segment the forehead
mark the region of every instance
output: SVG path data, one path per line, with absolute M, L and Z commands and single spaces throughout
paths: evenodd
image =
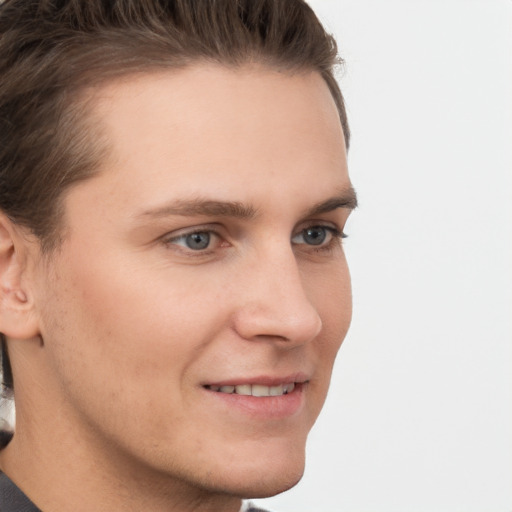
M 139 113 L 167 106 L 172 107 L 173 116 L 177 118 L 181 116 L 181 122 L 199 112 L 217 114 L 237 120 L 249 117 L 254 121 L 267 112 L 261 109 L 261 105 L 267 103 L 274 110 L 277 103 L 282 105 L 284 110 L 294 108 L 298 117 L 306 115 L 302 120 L 307 122 L 313 112 L 315 117 L 322 115 L 340 128 L 340 123 L 335 103 L 326 83 L 318 72 L 309 70 L 281 70 L 261 64 L 248 64 L 236 67 L 231 67 L 219 64 L 199 63 L 182 68 L 156 71 L 125 76 L 99 87 L 94 95 L 99 113 L 111 117 L 119 115 L 124 111 L 128 116 L 135 109 Z M 169 110 L 160 110 L 159 119 L 163 119 Z M 250 104 L 254 104 L 254 109 L 248 109 Z M 305 96 L 311 101 L 304 102 Z M 240 107 L 244 107 L 246 111 L 240 111 Z
M 241 196 L 270 188 L 283 192 L 289 191 L 290 182 L 323 181 L 326 187 L 346 188 L 348 181 L 344 138 L 336 106 L 327 86 L 317 72 L 289 73 L 255 65 L 234 69 L 216 65 L 197 65 L 188 68 L 129 77 L 104 86 L 96 92 L 93 104 L 95 117 L 108 141 L 109 154 L 102 164 L 103 185 L 114 195 L 125 194 L 125 201 L 155 203 L 166 201 L 172 193 L 193 196 L 204 195 L 205 190 L 219 199 L 244 200 Z

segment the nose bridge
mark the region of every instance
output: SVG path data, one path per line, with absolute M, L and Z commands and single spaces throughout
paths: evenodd
M 304 343 L 316 337 L 320 332 L 322 325 L 320 316 L 314 305 L 308 297 L 297 261 L 290 245 L 281 248 L 256 253 L 246 271 L 251 277 L 248 284 L 248 289 L 243 291 L 243 298 L 240 302 L 236 317 L 236 328 L 240 335 L 247 339 L 273 338 L 286 341 L 290 343 Z

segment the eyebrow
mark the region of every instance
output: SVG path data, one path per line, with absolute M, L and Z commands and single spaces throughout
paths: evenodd
M 246 205 L 240 202 L 222 201 L 198 198 L 189 200 L 178 200 L 160 207 L 144 211 L 140 216 L 143 217 L 158 218 L 170 216 L 209 216 L 230 217 L 248 220 L 253 218 L 258 214 L 257 209 L 250 205 Z M 344 189 L 335 196 L 316 204 L 306 212 L 306 216 L 312 216 L 332 211 L 339 208 L 354 209 L 357 207 L 357 198 L 355 190 L 351 186 Z
M 243 219 L 250 219 L 254 217 L 257 212 L 255 208 L 243 204 L 239 202 L 229 202 L 206 199 L 193 199 L 191 200 L 178 200 L 160 207 L 143 212 L 141 217 L 151 217 L 156 218 L 170 216 L 210 216 L 231 217 Z
M 351 184 L 349 187 L 343 189 L 335 196 L 325 201 L 320 202 L 315 205 L 307 212 L 306 216 L 312 216 L 329 212 L 341 208 L 352 210 L 358 207 L 357 194 Z

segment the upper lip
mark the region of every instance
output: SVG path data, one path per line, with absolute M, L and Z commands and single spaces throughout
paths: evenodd
M 241 377 L 210 381 L 203 383 L 203 386 L 224 386 L 249 385 L 277 386 L 282 384 L 293 383 L 303 383 L 308 382 L 311 378 L 305 373 L 300 372 L 281 376 L 271 376 L 265 375 L 249 377 L 245 376 Z

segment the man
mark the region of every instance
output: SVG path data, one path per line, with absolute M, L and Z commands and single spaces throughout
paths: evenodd
M 300 0 L 193 1 L 7 0 L 0 9 L 0 180 L 0 330 L 3 335 L 4 381 L 15 392 L 16 433 L 0 454 L 4 507 L 52 511 L 240 511 L 242 498 L 271 496 L 295 485 L 304 471 L 304 443 L 325 399 L 335 356 L 348 328 L 351 315 L 350 281 L 341 243 L 345 223 L 356 202 L 347 171 L 348 129 L 343 99 L 331 73 L 337 60 L 335 42 L 325 33 L 310 9 Z

